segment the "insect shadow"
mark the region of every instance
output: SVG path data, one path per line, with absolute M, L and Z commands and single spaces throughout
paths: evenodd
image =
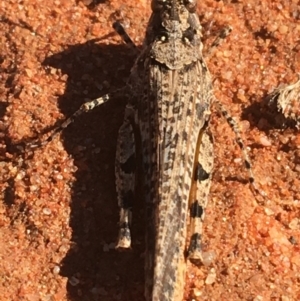
M 90 112 L 82 115 L 75 120 L 61 135 L 65 149 L 74 159 L 77 170 L 74 175 L 76 179 L 73 188 L 71 204 L 70 223 L 73 233 L 72 238 L 73 246 L 61 263 L 61 275 L 68 278 L 67 289 L 71 301 L 97 300 L 142 300 L 144 283 L 144 261 L 141 255 L 144 249 L 144 224 L 142 216 L 142 204 L 138 205 L 134 211 L 133 234 L 134 239 L 133 249 L 127 252 L 116 252 L 113 245 L 117 238 L 117 225 L 119 216 L 115 188 L 114 163 L 118 129 L 122 122 L 123 116 L 123 111 L 126 99 L 116 98 Z M 61 112 L 67 117 L 77 110 L 85 100 L 96 98 L 117 88 L 124 86 L 135 57 L 130 52 L 126 46 L 115 46 L 99 44 L 94 40 L 86 43 L 70 46 L 64 51 L 46 58 L 43 64 L 50 72 L 51 68 L 61 69 L 61 73 L 68 76 L 64 93 L 58 101 Z

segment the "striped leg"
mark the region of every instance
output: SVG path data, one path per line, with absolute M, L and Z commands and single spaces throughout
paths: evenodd
M 191 221 L 190 226 L 190 242 L 188 250 L 188 258 L 194 263 L 198 264 L 203 262 L 203 256 L 201 248 L 201 244 L 203 228 L 203 223 L 205 215 L 205 209 L 207 206 L 210 190 L 212 173 L 214 160 L 213 145 L 213 139 L 208 129 L 208 125 L 207 123 L 200 133 L 198 138 L 194 166 L 194 177 L 192 181 L 191 191 L 189 196 L 190 216 Z M 229 26 L 224 28 L 212 44 L 208 52 L 206 53 L 206 57 L 210 57 L 215 48 L 219 46 L 222 41 L 229 35 L 232 30 L 233 29 Z
M 107 94 L 103 96 L 85 103 L 81 105 L 79 109 L 68 118 L 63 121 L 61 125 L 55 128 L 49 137 L 43 141 L 39 139 L 35 139 L 34 141 L 28 143 L 27 147 L 30 149 L 35 149 L 46 145 L 53 140 L 56 136 L 60 134 L 60 132 L 66 128 L 79 116 L 87 112 L 92 110 L 96 107 L 110 100 L 112 93 L 119 93 L 127 87 L 122 88 L 114 91 L 110 94 Z M 125 42 L 125 43 L 129 45 L 133 48 L 135 52 L 139 53 L 139 50 L 123 28 L 122 24 L 118 22 L 113 23 L 113 27 L 116 31 L 122 38 Z
M 47 139 L 43 141 L 37 140 L 34 141 L 29 143 L 27 147 L 30 149 L 34 149 L 45 145 L 52 141 L 57 135 L 61 133 L 61 131 L 68 127 L 76 118 L 84 113 L 85 113 L 92 110 L 96 107 L 101 105 L 106 102 L 110 99 L 110 95 L 106 93 L 106 95 L 82 104 L 80 108 L 68 118 L 59 126 L 54 129 L 52 133 Z
M 68 118 L 59 126 L 55 128 L 50 136 L 46 140 L 42 141 L 38 139 L 29 143 L 27 146 L 30 149 L 34 149 L 45 145 L 52 141 L 60 132 L 66 128 L 79 116 L 87 112 L 92 110 L 96 107 L 106 102 L 110 99 L 110 94 L 106 94 L 106 95 L 82 104 L 80 108 Z M 123 27 L 119 22 L 114 22 L 113 27 L 116 31 L 122 38 L 126 44 L 130 45 L 137 53 L 139 52 L 136 46 L 126 32 Z M 113 92 L 121 92 L 124 88 L 124 87 L 120 89 Z
M 195 159 L 194 176 L 190 196 L 190 212 L 191 224 L 190 231 L 191 235 L 189 248 L 188 251 L 188 256 L 190 260 L 197 264 L 202 262 L 201 239 L 204 216 L 205 216 L 205 209 L 207 205 L 210 189 L 214 158 L 213 151 L 213 140 L 211 134 L 206 126 L 199 135 L 197 145 L 197 154 Z
M 218 109 L 227 121 L 227 122 L 235 134 L 236 136 L 236 141 L 240 148 L 242 152 L 244 159 L 245 166 L 247 170 L 248 174 L 248 179 L 251 186 L 250 186 L 254 195 L 258 194 L 262 197 L 264 201 L 267 201 L 267 195 L 265 191 L 258 187 L 257 183 L 256 183 L 252 168 L 251 161 L 247 150 L 243 142 L 240 131 L 238 125 L 229 113 L 224 107 L 218 100 L 215 100 L 214 104 L 216 105 Z M 262 202 L 258 200 L 256 200 L 260 203 Z
M 213 42 L 209 49 L 205 55 L 206 58 L 212 57 L 211 56 L 216 48 L 220 45 L 225 38 L 231 33 L 232 29 L 232 27 L 230 26 L 226 26 L 219 34 Z
M 119 235 L 116 248 L 130 248 L 131 244 L 131 238 L 130 227 L 132 215 L 132 209 L 134 196 L 135 180 L 135 168 L 136 162 L 135 141 L 133 125 L 134 115 L 134 108 L 130 105 L 126 105 L 125 114 L 123 123 L 119 130 L 118 136 L 116 156 L 115 167 L 116 181 L 116 185 L 118 200 L 118 204 L 120 208 Z

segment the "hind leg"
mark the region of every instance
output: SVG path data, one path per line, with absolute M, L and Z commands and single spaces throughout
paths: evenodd
M 118 200 L 118 204 L 120 209 L 119 232 L 118 240 L 116 248 L 130 248 L 131 244 L 131 235 L 130 228 L 132 216 L 132 209 L 134 197 L 135 183 L 136 156 L 134 131 L 133 126 L 134 114 L 134 110 L 131 105 L 127 105 L 125 111 L 124 120 L 122 125 L 119 130 L 118 136 L 116 158 L 115 164 L 116 186 Z
M 205 210 L 207 206 L 210 190 L 214 156 L 213 153 L 213 139 L 206 125 L 199 135 L 197 145 L 197 154 L 194 165 L 194 175 L 190 197 L 190 216 L 191 220 L 190 229 L 190 244 L 188 250 L 188 258 L 195 263 L 201 263 L 203 260 L 202 256 L 201 243 L 203 228 L 203 223 L 205 214 Z

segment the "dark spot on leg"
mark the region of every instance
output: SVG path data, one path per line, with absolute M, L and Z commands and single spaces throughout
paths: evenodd
M 197 169 L 196 167 L 194 179 L 199 181 L 203 181 L 208 179 L 210 175 L 210 174 L 205 171 L 202 165 L 198 162 Z
M 203 210 L 202 206 L 199 205 L 197 201 L 196 201 L 191 205 L 190 210 L 190 214 L 191 218 L 201 218 L 203 214 L 204 210 Z
M 128 190 L 130 191 L 127 191 L 123 193 L 122 194 L 121 198 L 122 202 L 122 208 L 124 209 L 128 209 L 132 208 L 133 205 L 134 193 L 132 190 Z
M 247 169 L 250 169 L 251 167 L 250 163 L 246 160 L 245 161 L 245 165 Z
M 200 233 L 194 233 L 191 238 L 190 245 L 188 251 L 188 255 L 189 255 L 195 252 L 196 251 L 200 251 L 201 249 L 201 237 Z
M 121 163 L 120 166 L 121 170 L 125 173 L 127 174 L 132 173 L 135 171 L 135 156 L 133 153 L 126 161 L 125 163 Z
M 241 140 L 237 140 L 237 143 L 241 149 L 244 149 L 244 145 L 242 141 Z

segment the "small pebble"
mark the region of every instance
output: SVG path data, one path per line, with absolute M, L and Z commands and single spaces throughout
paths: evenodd
M 209 272 L 207 277 L 205 281 L 205 284 L 209 285 L 214 283 L 216 279 L 216 273 L 215 268 L 212 268 Z
M 234 163 L 238 164 L 242 162 L 242 159 L 240 158 L 236 158 L 232 161 L 234 161 Z
M 43 213 L 43 214 L 47 215 L 51 215 L 52 212 L 51 209 L 50 209 L 46 207 L 45 208 L 44 207 L 42 211 Z
M 278 29 L 279 33 L 283 35 L 288 33 L 288 26 L 284 25 L 281 25 Z
M 213 251 L 206 251 L 208 252 L 203 252 L 202 254 L 203 264 L 204 266 L 208 266 L 212 264 L 212 263 L 216 257 L 216 253 Z
M 195 288 L 193 291 L 193 295 L 196 297 L 200 297 L 202 295 L 202 291 L 198 289 Z
M 290 229 L 295 230 L 299 227 L 299 219 L 297 218 L 292 219 L 291 221 L 288 225 Z
M 260 136 L 259 141 L 263 146 L 271 146 L 272 144 L 272 142 L 265 136 Z
M 273 215 L 274 213 L 274 211 L 273 210 L 269 208 L 265 208 L 264 210 L 267 216 Z
M 59 274 L 60 270 L 60 267 L 56 265 L 55 267 L 54 265 L 53 272 L 55 274 Z

